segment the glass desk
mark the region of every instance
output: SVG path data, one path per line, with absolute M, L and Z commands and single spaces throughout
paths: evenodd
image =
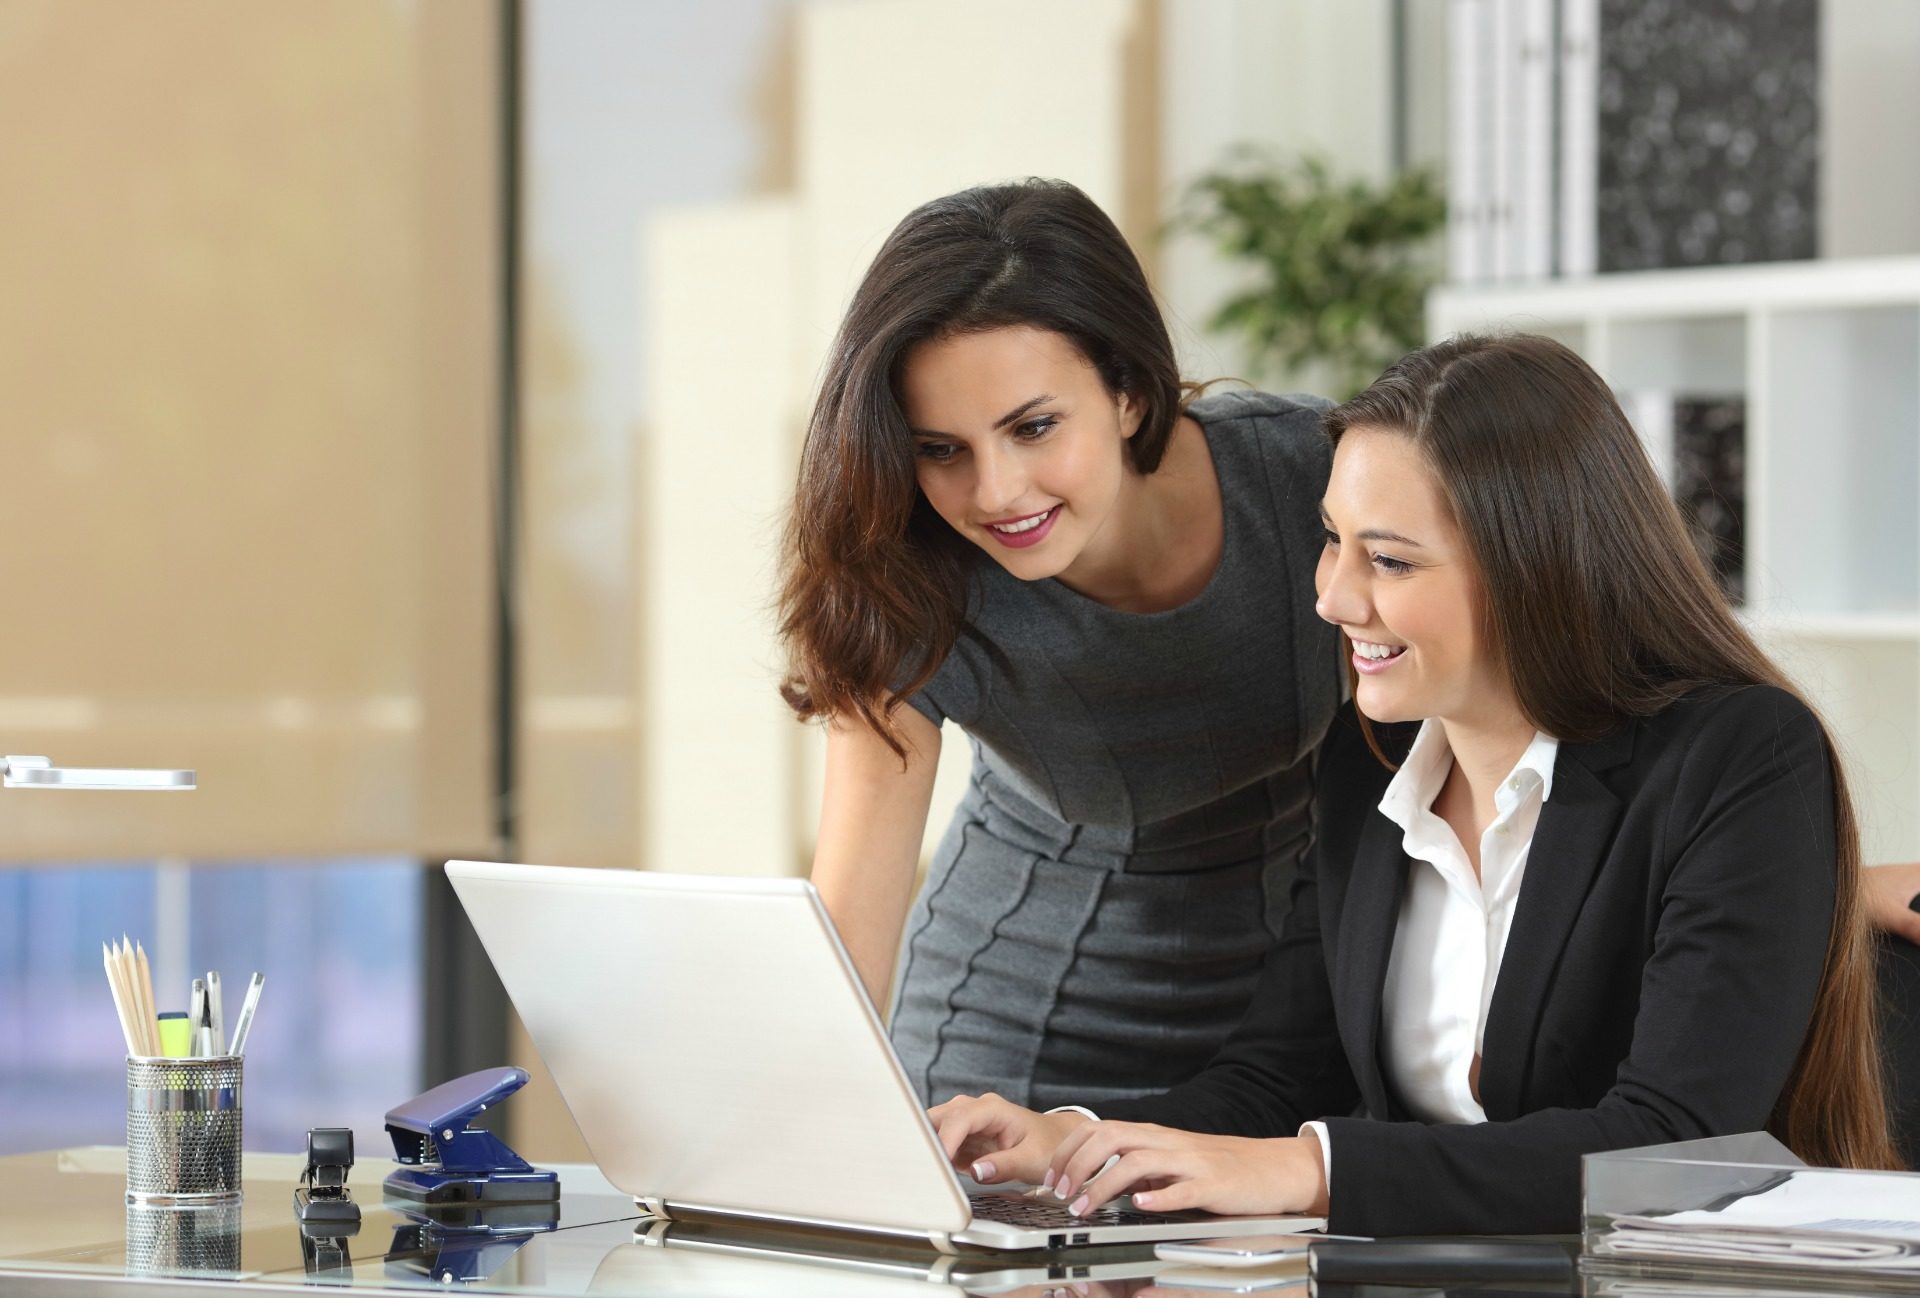
M 244 1162 L 245 1199 L 232 1207 L 203 1210 L 143 1209 L 125 1203 L 124 1151 L 115 1146 L 0 1157 L 0 1293 L 10 1298 L 129 1298 L 148 1293 L 173 1298 L 328 1289 L 338 1292 L 417 1294 L 424 1290 L 523 1295 L 630 1295 L 648 1298 L 958 1298 L 968 1294 L 1044 1298 L 1131 1298 L 1168 1265 L 1154 1262 L 1150 1248 L 1076 1250 L 1063 1255 L 944 1258 L 930 1250 L 885 1244 L 845 1245 L 826 1256 L 819 1234 L 714 1227 L 647 1220 L 590 1165 L 558 1165 L 563 1192 L 556 1220 L 505 1226 L 493 1234 L 463 1231 L 458 1223 L 429 1223 L 380 1197 L 386 1159 L 364 1159 L 349 1180 L 363 1219 L 350 1237 L 305 1236 L 293 1213 L 292 1192 L 305 1158 L 295 1155 L 246 1155 Z M 1575 1287 L 1450 1286 L 1448 1290 L 1563 1295 L 1579 1291 Z M 1326 1285 L 1327 1298 L 1411 1294 L 1418 1290 Z M 1160 1289 L 1167 1298 L 1220 1298 L 1232 1289 Z M 1255 1291 L 1279 1298 L 1305 1298 L 1303 1285 Z
M 0 1157 L 0 1293 L 70 1298 L 152 1292 L 175 1298 L 255 1292 L 287 1294 L 305 1286 L 362 1293 L 433 1290 L 530 1295 L 644 1295 L 657 1298 L 916 1298 L 1059 1289 L 1063 1298 L 1077 1298 L 1072 1283 L 1088 1284 L 1089 1295 L 1126 1295 L 1148 1284 L 1156 1267 L 1149 1248 L 1079 1250 L 1068 1259 L 945 1258 L 927 1249 L 876 1244 L 831 1257 L 807 1251 L 820 1237 L 797 1233 L 720 1231 L 647 1219 L 590 1165 L 558 1165 L 563 1191 L 555 1221 L 493 1223 L 493 1233 L 470 1231 L 380 1199 L 386 1160 L 362 1161 L 349 1179 L 363 1218 L 351 1236 L 335 1237 L 296 1222 L 291 1196 L 305 1159 L 296 1155 L 246 1155 L 243 1167 L 245 1198 L 235 1205 L 198 1209 L 145 1208 L 125 1203 L 124 1151 L 114 1146 Z
M 118 1147 L 92 1147 L 0 1158 L 0 1292 L 77 1296 L 92 1292 L 128 1295 L 139 1280 L 163 1281 L 165 1294 L 287 1291 L 287 1285 L 318 1285 L 368 1291 L 455 1287 L 496 1292 L 577 1294 L 591 1292 L 591 1274 L 609 1249 L 631 1242 L 639 1211 L 589 1166 L 559 1166 L 564 1192 L 558 1205 L 538 1205 L 544 1223 L 511 1222 L 491 1235 L 463 1229 L 460 1222 L 431 1222 L 397 1204 L 382 1204 L 380 1182 L 389 1166 L 385 1159 L 360 1162 L 349 1181 L 363 1218 L 351 1236 L 325 1236 L 317 1226 L 304 1233 L 294 1214 L 291 1195 L 305 1161 L 300 1155 L 246 1154 L 243 1159 L 244 1199 L 235 1204 L 193 1209 L 146 1208 L 125 1203 L 124 1152 Z

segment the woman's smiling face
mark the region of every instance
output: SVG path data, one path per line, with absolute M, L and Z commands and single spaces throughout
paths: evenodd
M 1022 325 L 936 338 L 911 349 L 901 372 L 900 395 L 915 441 L 918 485 L 933 508 L 952 527 L 1023 581 L 1061 576 L 1103 535 L 1131 470 L 1125 444 L 1137 429 L 1140 415 L 1126 396 L 1109 392 L 1098 371 L 1069 339 L 1053 331 Z
M 1326 540 L 1316 573 L 1316 611 L 1351 640 L 1356 705 L 1368 718 L 1385 723 L 1434 717 L 1468 721 L 1514 704 L 1512 687 L 1503 666 L 1496 660 L 1483 629 L 1483 599 L 1477 571 L 1438 481 L 1412 438 L 1393 430 L 1360 427 L 1347 430 L 1338 444 L 1322 509 Z

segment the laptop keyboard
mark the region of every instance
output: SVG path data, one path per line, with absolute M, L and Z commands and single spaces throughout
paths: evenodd
M 1110 1202 L 1084 1216 L 1074 1216 L 1064 1204 L 1048 1199 L 993 1193 L 977 1193 L 969 1196 L 974 1216 L 979 1219 L 1017 1227 L 1041 1229 L 1083 1230 L 1090 1226 L 1122 1226 L 1176 1224 L 1194 1220 L 1198 1214 L 1146 1212 Z

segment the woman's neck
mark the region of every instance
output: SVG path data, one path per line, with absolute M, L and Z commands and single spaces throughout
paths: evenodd
M 1538 732 L 1515 705 L 1489 710 L 1489 715 L 1465 721 L 1437 718 L 1445 732 L 1457 777 L 1464 779 L 1481 824 L 1493 820 L 1495 791 L 1516 765 Z
M 1108 521 L 1058 579 L 1069 588 L 1104 605 L 1125 612 L 1152 612 L 1177 607 L 1198 595 L 1209 582 L 1222 554 L 1224 531 L 1224 505 L 1204 431 L 1190 417 L 1182 416 L 1176 423 L 1161 465 L 1153 474 L 1127 471 Z

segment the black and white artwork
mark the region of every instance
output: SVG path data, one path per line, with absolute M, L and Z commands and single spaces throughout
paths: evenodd
M 1813 258 L 1817 253 L 1817 185 L 1819 166 L 1819 0 L 1600 0 L 1597 257 L 1602 272 Z
M 1745 452 L 1746 401 L 1738 397 L 1705 398 L 1680 397 L 1673 402 L 1672 425 L 1674 466 L 1673 491 L 1696 546 L 1731 602 L 1744 602 Z

